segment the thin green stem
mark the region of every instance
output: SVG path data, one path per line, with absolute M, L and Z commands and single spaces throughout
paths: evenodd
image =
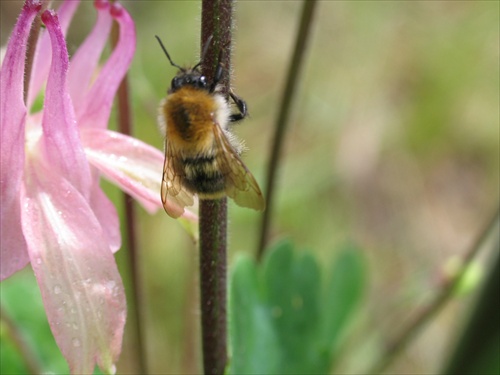
M 200 199 L 199 218 L 200 246 L 200 292 L 203 365 L 205 374 L 223 374 L 227 363 L 227 252 L 226 234 L 227 230 L 227 198 L 217 200 L 206 200 Z M 221 49 L 223 49 L 221 65 L 225 68 L 221 83 L 221 92 L 227 96 L 229 89 L 229 81 L 232 23 L 232 0 L 202 0 L 201 51 L 210 39 L 211 40 L 202 64 L 202 74 L 206 76 L 209 83 L 213 80 Z
M 488 262 L 489 269 L 482 286 L 481 290 L 469 315 L 464 328 L 457 340 L 453 353 L 448 360 L 444 368 L 445 369 L 439 373 L 445 375 L 486 373 L 495 374 L 500 373 L 499 369 L 500 363 L 498 360 L 498 350 L 500 346 L 500 327 L 498 323 L 499 319 L 500 303 L 500 252 L 498 251 L 500 244 L 499 232 L 497 227 L 497 237 L 492 246 L 496 251 L 492 255 Z
M 299 76 L 303 65 L 304 57 L 308 40 L 311 33 L 311 28 L 315 7 L 317 2 L 314 0 L 304 0 L 303 5 L 299 29 L 297 36 L 292 59 L 288 72 L 286 82 L 282 96 L 279 114 L 276 122 L 275 131 L 271 148 L 272 152 L 268 169 L 267 174 L 265 194 L 266 198 L 266 208 L 262 219 L 259 246 L 257 252 L 257 259 L 261 259 L 263 255 L 269 235 L 270 228 L 274 207 L 274 198 L 276 190 L 276 185 L 278 165 L 285 137 L 285 133 L 288 125 L 293 101 L 295 97 L 299 80 Z
M 500 211 L 497 211 L 488 222 L 472 246 L 465 254 L 462 263 L 460 271 L 446 281 L 432 301 L 420 309 L 414 316 L 414 317 L 386 347 L 379 359 L 366 374 L 380 374 L 387 368 L 409 343 L 413 340 L 423 327 L 427 323 L 436 315 L 451 297 L 464 276 L 473 259 L 481 249 L 484 242 L 492 233 L 499 234 L 495 230 L 497 229 L 500 216 Z

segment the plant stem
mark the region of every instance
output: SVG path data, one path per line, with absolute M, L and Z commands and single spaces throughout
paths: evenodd
M 128 263 L 132 286 L 132 314 L 129 315 L 129 321 L 133 327 L 137 351 L 136 354 L 136 361 L 137 369 L 140 374 L 147 374 L 147 366 L 142 324 L 141 302 L 140 263 L 137 254 L 136 223 L 135 205 L 133 199 L 130 195 L 123 193 L 123 203 L 125 214 L 125 233 L 128 252 Z M 131 135 L 133 126 L 130 106 L 130 102 L 128 82 L 128 75 L 125 75 L 117 91 L 118 117 L 118 127 L 120 132 L 127 135 Z M 114 21 L 112 32 L 112 45 L 116 48 L 119 33 L 117 29 L 117 23 Z
M 500 346 L 500 328 L 499 324 L 500 298 L 500 252 L 498 252 L 500 243 L 498 235 L 492 248 L 497 249 L 491 257 L 488 264 L 489 269 L 476 302 L 473 307 L 467 320 L 463 330 L 455 343 L 455 347 L 453 353 L 447 362 L 443 370 L 439 374 L 446 375 L 483 373 L 498 374 L 500 365 L 498 358 L 498 350 Z
M 226 262 L 227 199 L 219 200 L 200 200 L 200 286 L 201 304 L 203 365 L 205 374 L 223 374 L 227 360 L 227 328 L 226 307 L 227 301 L 226 278 L 227 269 Z
M 261 260 L 268 239 L 274 204 L 274 197 L 276 189 L 277 169 L 285 136 L 285 132 L 289 123 L 289 119 L 293 101 L 295 96 L 300 73 L 302 66 L 308 39 L 310 34 L 314 10 L 317 2 L 314 0 L 304 0 L 299 28 L 293 54 L 281 100 L 280 111 L 277 118 L 274 136 L 271 150 L 272 152 L 267 174 L 265 194 L 266 198 L 266 209 L 263 215 L 261 226 L 261 233 L 259 245 L 257 252 L 257 259 Z
M 460 271 L 446 281 L 432 301 L 417 312 L 414 317 L 386 347 L 379 359 L 366 374 L 379 374 L 383 372 L 420 331 L 425 324 L 431 320 L 441 309 L 451 297 L 457 286 L 464 276 L 473 259 L 482 247 L 483 244 L 489 236 L 493 234 L 498 236 L 497 230 L 500 211 L 497 211 L 489 221 L 471 247 L 464 256 Z
M 200 248 L 200 277 L 202 346 L 204 374 L 223 374 L 227 363 L 227 246 L 226 242 L 227 222 L 227 198 L 217 200 L 206 200 L 200 199 L 199 216 Z M 223 49 L 220 62 L 225 71 L 220 82 L 222 94 L 227 95 L 229 91 L 229 81 L 232 22 L 232 0 L 202 0 L 201 48 L 202 52 L 209 39 L 210 43 L 202 63 L 202 74 L 207 77 L 208 83 L 213 80 L 216 67 L 219 61 L 219 52 Z

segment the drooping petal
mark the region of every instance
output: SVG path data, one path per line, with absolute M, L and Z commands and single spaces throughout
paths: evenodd
M 90 169 L 81 144 L 73 107 L 67 88 L 67 73 L 69 62 L 65 41 L 59 25 L 57 15 L 52 11 L 45 11 L 42 15 L 42 19 L 45 24 L 51 38 L 52 48 L 52 62 L 49 74 L 45 96 L 42 124 L 44 134 L 42 147 L 46 158 L 51 161 L 53 167 L 77 188 L 84 196 L 89 197 L 90 193 L 91 180 Z
M 72 374 L 92 374 L 96 363 L 107 372 L 111 372 L 121 350 L 121 345 L 126 315 L 126 306 L 124 290 L 116 264 L 100 225 L 84 196 L 52 168 L 45 165 L 38 159 L 34 158 L 27 162 L 27 178 L 25 188 L 22 192 L 24 203 L 22 222 L 32 266 L 39 285 L 50 326 L 58 345 L 69 364 Z
M 51 62 L 51 43 L 49 35 L 42 30 L 37 44 L 31 77 L 27 103 L 28 103 L 27 107 L 31 108 L 32 104 L 45 82 L 46 82 Z M 75 12 L 80 2 L 79 0 L 65 0 L 61 5 L 58 11 L 59 20 L 61 29 L 63 35 L 66 35 L 67 30 Z
M 117 3 L 113 3 L 110 8 L 110 12 L 114 19 L 118 22 L 120 30 L 119 35 L 119 40 L 112 54 L 101 71 L 98 77 L 91 88 L 88 92 L 82 106 L 78 110 L 79 128 L 88 127 L 107 128 L 111 108 L 116 91 L 130 64 L 135 50 L 136 40 L 135 27 L 132 19 L 127 11 Z
M 26 244 L 21 227 L 20 204 L 19 195 L 24 166 L 24 141 L 25 133 L 26 107 L 23 100 L 23 91 L 26 47 L 31 25 L 37 13 L 41 7 L 41 2 L 32 0 L 26 2 L 10 38 L 0 73 L 0 191 L 1 201 L 0 230 L 2 234 L 0 249 L 0 280 L 4 279 L 25 266 L 29 260 L 26 250 Z
M 95 72 L 101 54 L 108 38 L 112 23 L 112 18 L 109 12 L 109 3 L 106 1 L 96 1 L 95 6 L 98 11 L 98 17 L 95 25 L 92 31 L 78 49 L 72 58 L 68 76 L 69 89 L 75 108 L 79 108 L 89 87 L 92 76 Z
M 89 162 L 102 172 L 105 176 L 135 198 L 150 212 L 154 212 L 161 206 L 160 191 L 163 161 L 163 156 L 160 151 L 138 140 L 119 133 L 100 129 L 85 128 L 81 130 L 81 137 Z
M 164 157 L 162 152 L 136 139 L 113 131 L 89 128 L 81 129 L 81 138 L 89 162 L 99 170 L 103 175 L 141 203 L 148 212 L 153 213 L 161 206 L 160 193 L 163 163 Z M 183 218 L 195 222 L 199 217 L 192 211 L 185 208 Z
M 121 246 L 121 234 L 119 224 L 120 226 L 118 215 L 113 204 L 104 193 L 100 187 L 98 182 L 92 185 L 90 200 L 90 205 L 100 224 L 109 245 L 111 251 L 114 252 L 118 251 Z

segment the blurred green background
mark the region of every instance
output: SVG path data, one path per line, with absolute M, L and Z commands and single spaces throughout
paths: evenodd
M 369 289 L 360 313 L 346 341 L 338 371 L 355 374 L 365 368 L 377 354 L 380 346 L 397 332 L 415 309 L 430 299 L 442 280 L 445 265 L 467 250 L 499 204 L 499 116 L 499 62 L 500 28 L 499 1 L 323 1 L 318 4 L 312 35 L 279 170 L 279 179 L 272 239 L 288 237 L 302 248 L 310 249 L 320 261 L 329 262 L 339 244 L 352 239 L 364 250 L 369 270 Z M 162 211 L 152 216 L 138 209 L 142 301 L 147 341 L 147 357 L 150 373 L 192 373 L 199 372 L 197 248 L 182 228 Z M 250 118 L 233 129 L 249 148 L 243 159 L 263 187 L 274 124 L 297 30 L 301 5 L 299 1 L 238 1 L 235 10 L 232 87 L 248 103 Z M 133 100 L 134 135 L 162 150 L 163 142 L 156 125 L 158 101 L 164 96 L 176 69 L 170 66 L 153 35 L 159 34 L 176 64 L 195 64 L 199 59 L 200 1 L 123 1 L 136 22 L 138 43 L 129 79 Z M 468 295 L 449 304 L 390 369 L 395 373 L 436 373 L 447 356 L 473 296 Z M 256 253 L 261 214 L 230 204 L 229 237 L 230 263 L 239 252 Z M 29 298 L 37 301 L 40 297 L 29 268 L 1 284 L 2 302 L 15 318 L 20 316 L 13 306 Z M 68 50 L 73 53 L 93 25 L 95 15 L 91 1 L 83 1 L 68 34 Z M 1 42 L 4 46 L 21 7 L 22 1 L 1 1 Z M 127 336 L 118 369 L 119 373 L 134 373 L 134 337 Z M 120 208 L 121 196 L 113 186 L 102 183 Z M 123 250 L 116 255 L 125 280 L 128 274 Z M 59 371 L 52 359 L 42 358 L 49 371 Z M 2 344 L 2 360 L 5 356 L 7 345 Z M 28 323 L 25 335 L 33 334 Z M 33 348 L 41 344 L 32 340 Z

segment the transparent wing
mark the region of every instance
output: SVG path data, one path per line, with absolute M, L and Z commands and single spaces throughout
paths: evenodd
M 193 205 L 194 203 L 193 194 L 186 190 L 182 185 L 180 176 L 176 175 L 175 171 L 173 167 L 174 163 L 179 162 L 174 149 L 169 141 L 166 139 L 165 150 L 165 157 L 161 189 L 161 197 L 164 208 L 168 215 L 174 218 L 180 217 L 184 212 L 184 207 Z
M 258 184 L 228 140 L 224 132 L 216 122 L 214 125 L 214 138 L 217 145 L 218 152 L 216 158 L 220 170 L 224 176 L 226 181 L 225 189 L 225 193 L 231 198 L 240 206 L 250 208 L 260 211 L 265 210 L 265 202 L 261 191 Z

